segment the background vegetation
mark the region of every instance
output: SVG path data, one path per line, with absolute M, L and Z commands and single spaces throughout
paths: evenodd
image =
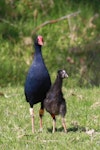
M 1 0 L 0 3 L 0 86 L 10 85 L 15 84 L 19 84 L 23 85 L 25 80 L 26 73 L 32 61 L 34 52 L 33 47 L 33 43 L 31 39 L 31 34 L 34 29 L 45 21 L 50 20 L 56 19 L 69 14 L 76 12 L 80 10 L 80 12 L 78 15 L 54 24 L 49 24 L 38 30 L 37 33 L 43 35 L 45 43 L 43 50 L 43 56 L 51 76 L 53 82 L 55 78 L 56 72 L 59 68 L 65 68 L 67 71 L 70 77 L 67 84 L 69 87 L 74 86 L 100 86 L 100 9 L 99 0 L 95 0 L 91 1 L 89 0 L 85 1 L 81 0 L 59 0 L 59 2 L 55 0 L 51 0 L 47 2 L 46 0 L 40 1 L 42 0 Z

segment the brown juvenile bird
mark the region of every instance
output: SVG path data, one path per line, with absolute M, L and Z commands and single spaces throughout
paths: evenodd
M 66 103 L 64 97 L 63 99 L 62 87 L 62 83 L 63 79 L 68 77 L 68 76 L 65 70 L 59 70 L 57 76 L 57 77 L 54 83 L 51 87 L 44 101 L 44 106 L 47 111 L 48 112 L 50 113 L 53 119 L 53 132 L 52 130 L 53 134 L 55 132 L 56 124 L 56 118 L 55 116 L 60 114 L 62 118 L 62 125 L 64 129 L 65 132 L 67 132 L 65 121 L 66 107 Z

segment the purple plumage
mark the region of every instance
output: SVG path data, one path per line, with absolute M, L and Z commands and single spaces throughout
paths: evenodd
M 40 130 L 42 130 L 42 118 L 44 110 L 43 102 L 49 89 L 50 89 L 51 83 L 50 77 L 47 69 L 45 65 L 44 60 L 42 56 L 41 48 L 43 44 L 43 40 L 42 36 L 37 36 L 34 42 L 35 51 L 34 58 L 34 59 L 30 68 L 27 75 L 25 85 L 25 94 L 27 102 L 29 102 L 30 106 L 30 113 L 32 120 L 32 132 L 34 133 L 35 129 L 34 131 L 34 118 L 33 105 L 39 103 L 37 102 L 41 102 L 41 106 L 39 114 L 40 116 Z

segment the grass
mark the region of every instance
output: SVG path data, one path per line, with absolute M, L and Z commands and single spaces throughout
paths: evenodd
M 43 150 L 63 150 L 87 150 L 85 149 L 94 150 L 99 150 L 100 146 L 100 108 L 100 88 L 93 88 L 87 89 L 75 88 L 67 89 L 64 85 L 63 90 L 64 96 L 67 101 L 68 112 L 67 113 L 66 118 L 66 122 L 68 130 L 67 134 L 64 133 L 61 124 L 61 119 L 59 115 L 57 118 L 57 130 L 53 135 L 52 132 L 52 119 L 50 115 L 46 112 L 43 118 L 43 133 L 39 133 L 38 131 L 39 127 L 39 121 L 38 112 L 40 104 L 38 104 L 34 106 L 35 116 L 35 130 L 36 130 L 35 134 L 32 134 L 31 129 L 31 124 L 29 112 L 29 105 L 26 103 L 25 98 L 23 92 L 23 87 L 16 86 L 12 87 L 8 87 L 4 88 L 0 88 L 0 149 L 3 150 L 30 150 L 34 149 L 34 150 L 38 149 Z M 90 133 L 89 135 L 87 131 L 87 129 Z

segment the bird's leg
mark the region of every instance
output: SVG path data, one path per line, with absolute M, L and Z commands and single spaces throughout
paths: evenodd
M 44 114 L 44 109 L 41 108 L 39 112 L 40 120 L 40 130 L 41 132 L 43 128 L 42 125 L 42 118 Z
M 53 128 L 52 133 L 54 133 L 56 128 L 56 119 L 54 114 L 51 114 L 51 115 L 53 119 Z
M 32 132 L 34 133 L 35 132 L 34 127 L 34 113 L 33 108 L 30 108 L 30 113 L 32 125 Z
M 66 124 L 65 122 L 65 119 L 66 118 L 62 117 L 62 125 L 66 134 L 67 131 Z

